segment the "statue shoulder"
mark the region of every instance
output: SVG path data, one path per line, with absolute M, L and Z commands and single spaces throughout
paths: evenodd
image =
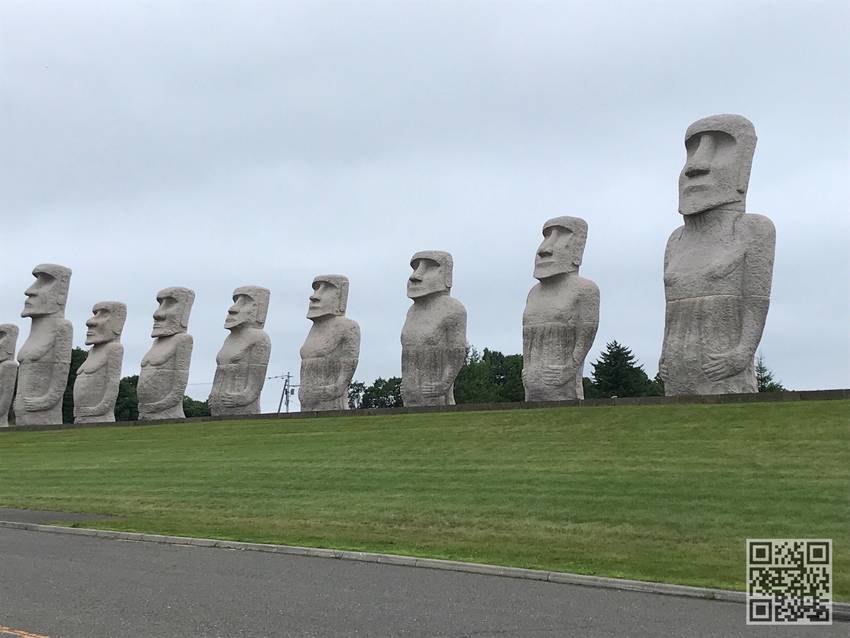
M 447 296 L 444 299 L 444 307 L 448 315 L 459 317 L 466 317 L 467 313 L 465 306 L 457 299 L 453 297 Z
M 347 317 L 341 317 L 341 328 L 346 334 L 354 336 L 355 335 L 359 337 L 360 333 L 360 328 L 359 324 L 355 321 Z
M 107 355 L 116 356 L 123 356 L 124 348 L 122 344 L 117 340 L 105 344 L 105 351 Z
M 775 241 L 775 227 L 771 219 L 764 215 L 752 213 L 747 213 L 742 216 L 740 223 L 750 239 L 758 241 L 764 240 Z
M 188 333 L 179 333 L 174 337 L 175 346 L 180 347 L 192 347 L 193 343 L 193 337 Z
M 581 277 L 576 278 L 577 291 L 580 296 L 586 298 L 593 298 L 598 299 L 600 294 L 598 285 L 592 280 Z
M 684 229 L 684 225 L 682 225 L 673 230 L 669 236 L 667 242 L 667 246 L 669 247 L 671 243 L 680 239 Z

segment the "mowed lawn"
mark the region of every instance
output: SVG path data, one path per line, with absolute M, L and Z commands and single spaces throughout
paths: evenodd
M 833 538 L 835 592 L 840 599 L 850 599 L 850 401 L 797 401 L 784 403 L 599 407 L 267 421 L 242 421 L 0 434 L 0 506 L 109 514 L 123 518 L 84 524 L 102 528 L 395 553 L 733 589 L 744 589 L 746 538 Z

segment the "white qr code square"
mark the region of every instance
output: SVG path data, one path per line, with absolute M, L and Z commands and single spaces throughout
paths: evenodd
M 747 624 L 756 625 L 815 624 L 826 625 L 832 624 L 832 541 L 828 539 L 747 539 Z

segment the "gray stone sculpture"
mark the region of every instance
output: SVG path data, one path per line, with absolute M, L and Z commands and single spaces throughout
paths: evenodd
M 599 290 L 595 283 L 578 275 L 587 237 L 587 223 L 580 218 L 564 216 L 548 220 L 543 226 L 543 240 L 537 251 L 534 268 L 534 277 L 540 281 L 529 292 L 523 318 L 523 366 L 522 375 L 526 401 L 550 401 L 584 399 L 582 380 L 584 362 L 596 335 L 599 318 Z
M 348 410 L 348 389 L 358 364 L 360 345 L 360 329 L 358 324 L 345 316 L 350 281 L 342 275 L 321 275 L 314 278 L 312 285 L 313 292 L 310 296 L 307 317 L 313 324 L 300 351 L 301 361 L 299 400 L 302 411 Z
M 121 375 L 124 350 L 120 340 L 126 318 L 126 307 L 123 303 L 112 301 L 95 303 L 92 310 L 92 316 L 86 322 L 87 329 L 85 343 L 91 347 L 83 364 L 78 368 L 73 390 L 75 423 L 114 422 L 116 417 L 114 413 Z
M 230 332 L 217 356 L 217 365 L 212 390 L 208 400 L 212 416 L 260 414 L 260 395 L 265 381 L 271 349 L 270 337 L 263 331 L 269 304 L 270 290 L 257 286 L 242 286 L 233 291 L 233 304 L 229 309 L 223 326 Z
M 73 330 L 72 323 L 64 318 L 71 273 L 69 268 L 53 264 L 41 264 L 32 271 L 37 280 L 24 292 L 27 298 L 21 317 L 30 317 L 32 321 L 31 332 L 18 354 L 19 367 L 17 392 L 14 406 L 17 425 L 45 425 L 62 423 L 62 401 L 67 382 L 70 367 Z
M 8 427 L 8 416 L 14 397 L 15 384 L 17 377 L 18 364 L 15 360 L 15 352 L 18 334 L 18 327 L 13 324 L 0 324 L 0 427 Z
M 454 405 L 453 383 L 465 360 L 467 316 L 466 310 L 460 302 L 450 296 L 454 261 L 449 253 L 440 251 L 422 251 L 413 255 L 410 264 L 413 270 L 407 284 L 407 296 L 414 301 L 408 311 L 401 335 L 402 353 L 402 396 L 405 407 Z
M 685 223 L 673 232 L 667 243 L 664 262 L 664 276 L 666 303 L 665 332 L 659 367 L 667 395 L 743 393 L 758 391 L 754 369 L 754 355 L 761 338 L 769 306 L 775 244 L 775 229 L 768 217 L 745 213 L 746 195 L 756 140 L 754 128 L 750 121 L 740 115 L 715 115 L 697 121 L 688 128 L 685 137 L 687 158 L 679 179 L 679 210 Z
M 144 420 L 184 418 L 183 399 L 188 380 L 193 344 L 193 339 L 187 332 L 188 322 L 195 294 L 191 289 L 178 287 L 162 289 L 157 295 L 158 307 L 153 316 L 154 320 L 152 335 L 154 343 L 141 362 L 141 371 L 137 387 L 139 419 Z

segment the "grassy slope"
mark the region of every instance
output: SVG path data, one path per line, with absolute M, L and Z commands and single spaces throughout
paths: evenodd
M 4 434 L 0 439 L 0 506 L 117 514 L 125 519 L 94 524 L 106 528 L 399 553 L 735 589 L 744 589 L 745 537 L 832 537 L 834 544 L 834 577 L 838 598 L 850 597 L 850 401 L 749 404 L 611 407 L 314 419 L 279 422 L 238 422 Z

